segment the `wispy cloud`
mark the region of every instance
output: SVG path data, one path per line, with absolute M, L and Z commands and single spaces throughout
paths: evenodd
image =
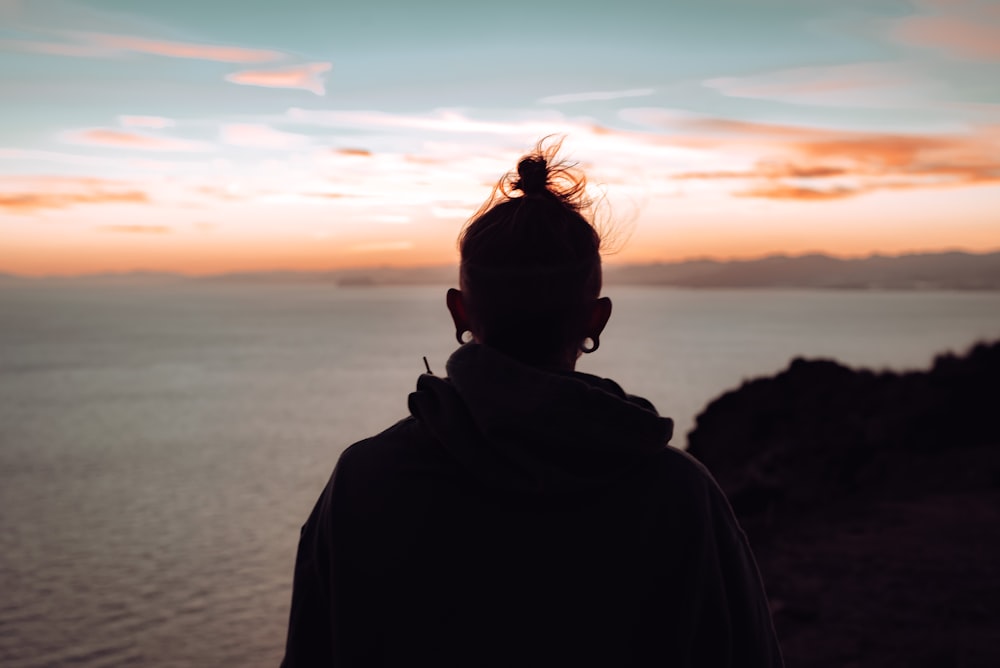
M 302 89 L 321 96 L 325 94 L 325 84 L 323 75 L 332 69 L 332 64 L 328 62 L 315 62 L 287 67 L 261 70 L 246 70 L 227 75 L 226 80 L 236 84 L 278 88 Z
M 851 197 L 859 194 L 859 189 L 839 186 L 824 189 L 824 188 L 797 186 L 784 183 L 766 183 L 753 186 L 749 189 L 736 192 L 735 196 L 744 197 L 790 200 L 821 201 Z
M 647 126 L 643 131 L 600 127 L 563 118 L 550 121 L 473 119 L 459 111 L 440 110 L 425 114 L 289 110 L 288 117 L 297 123 L 316 123 L 374 133 L 399 128 L 454 134 L 481 134 L 484 144 L 497 144 L 491 137 L 502 137 L 506 146 L 562 130 L 570 136 L 573 150 L 585 150 L 608 183 L 643 191 L 653 183 L 676 181 L 717 181 L 735 196 L 807 200 L 839 199 L 879 190 L 953 187 L 1000 181 L 995 171 L 998 161 L 991 157 L 997 138 L 983 133 L 944 135 L 913 135 L 857 132 L 695 115 L 673 109 L 628 109 L 621 114 L 624 119 Z M 483 174 L 490 183 L 506 163 L 477 161 L 461 151 L 457 153 L 431 151 L 418 154 L 400 153 L 397 164 L 381 153 L 372 168 L 380 174 L 400 175 L 405 166 L 455 170 L 470 178 Z M 465 217 L 442 206 L 442 196 L 429 200 L 435 218 Z M 471 182 L 460 185 L 471 190 Z
M 394 241 L 390 242 L 377 242 L 353 245 L 349 247 L 348 251 L 354 253 L 375 253 L 391 251 L 402 251 L 412 249 L 414 244 L 409 241 Z
M 932 0 L 917 3 L 930 11 L 901 18 L 891 24 L 890 37 L 909 45 L 940 50 L 958 58 L 977 61 L 992 62 L 1000 61 L 1000 6 L 993 0 Z
M 221 140 L 225 143 L 233 146 L 264 149 L 287 150 L 302 147 L 309 143 L 309 136 L 277 130 L 269 126 L 261 124 L 226 124 L 221 127 Z
M 212 150 L 211 145 L 201 142 L 139 133 L 125 130 L 106 128 L 90 128 L 65 132 L 61 137 L 66 143 L 85 145 L 151 151 L 182 152 L 200 152 Z
M 672 175 L 675 180 L 729 180 L 746 182 L 733 191 L 735 195 L 778 199 L 816 200 L 843 198 L 881 190 L 945 188 L 1000 183 L 1000 133 L 995 128 L 985 127 L 963 133 L 916 134 L 861 132 L 762 123 L 686 115 L 668 111 L 643 110 L 631 116 L 649 123 L 656 122 L 669 132 L 671 141 L 709 151 L 756 156 L 750 168 L 713 170 L 683 171 Z
M 794 68 L 741 77 L 723 77 L 708 79 L 702 84 L 727 96 L 756 99 L 768 99 L 796 104 L 841 107 L 892 107 L 917 103 L 923 106 L 928 102 L 926 92 L 931 83 L 923 80 L 908 67 L 900 63 L 867 62 L 831 66 Z
M 380 134 L 389 131 L 403 133 L 411 130 L 449 135 L 479 135 L 486 137 L 513 139 L 527 147 L 541 137 L 554 134 L 569 135 L 577 137 L 596 134 L 600 130 L 590 121 L 583 122 L 570 120 L 555 111 L 512 120 L 477 119 L 460 110 L 448 109 L 437 109 L 423 114 L 404 114 L 374 111 L 313 110 L 291 107 L 284 116 L 287 120 L 297 123 L 358 130 Z
M 173 41 L 125 35 L 72 31 L 56 32 L 65 41 L 18 39 L 0 39 L 0 50 L 77 57 L 106 58 L 129 53 L 136 53 L 174 58 L 192 59 L 241 64 L 272 62 L 287 59 L 288 55 L 279 51 L 210 44 Z
M 356 148 L 341 148 L 332 150 L 335 154 L 360 157 L 372 157 L 372 152 L 366 149 Z
M 98 228 L 107 232 L 133 234 L 164 234 L 172 231 L 170 227 L 158 225 L 109 225 Z
M 979 23 L 966 19 L 941 16 L 915 16 L 900 20 L 891 31 L 892 36 L 905 43 L 916 46 L 938 49 L 965 59 L 992 62 L 1000 61 L 1000 25 Z
M 434 218 L 443 219 L 466 219 L 472 216 L 475 212 L 476 208 L 473 206 L 435 206 L 431 208 L 431 214 Z
M 375 222 L 393 225 L 401 225 L 411 223 L 412 219 L 409 215 L 385 213 L 383 214 L 376 214 L 371 216 L 370 219 Z
M 233 63 L 252 63 L 276 61 L 285 58 L 285 54 L 277 51 L 229 46 L 150 39 L 135 36 L 92 33 L 81 33 L 81 39 L 98 47 L 123 52 L 134 52 L 176 58 L 194 59 Z
M 174 126 L 175 122 L 171 119 L 157 116 L 135 115 L 118 115 L 119 122 L 123 127 L 130 128 L 162 129 Z
M 632 89 L 616 91 L 600 91 L 576 93 L 556 95 L 544 97 L 538 100 L 538 104 L 554 105 L 579 102 L 598 101 L 606 101 L 618 99 L 650 96 L 656 91 L 651 88 L 640 88 L 638 89 Z
M 336 200 L 345 198 L 354 197 L 355 196 L 339 192 L 311 192 L 306 194 L 307 196 L 325 199 L 331 199 Z
M 130 184 L 111 180 L 95 178 L 48 177 L 9 177 L 5 179 L 4 189 L 0 191 L 0 208 L 8 213 L 28 214 L 50 209 L 63 209 L 79 205 L 94 204 L 144 204 L 150 201 L 148 194 Z
M 246 193 L 241 192 L 241 188 L 234 184 L 227 187 L 222 187 L 207 185 L 196 186 L 193 190 L 202 195 L 225 201 L 238 201 L 247 199 Z
M 850 172 L 846 168 L 827 166 L 819 166 L 805 167 L 789 164 L 779 164 L 768 162 L 760 162 L 754 169 L 746 170 L 728 170 L 697 172 L 683 172 L 672 177 L 679 180 L 708 180 L 751 179 L 766 178 L 770 179 L 781 178 L 812 179 L 817 178 L 827 178 L 846 175 Z
M 91 43 L 69 42 L 58 42 L 38 40 L 14 39 L 0 39 L 0 51 L 57 56 L 85 58 L 108 58 L 120 54 L 117 50 L 101 47 Z
M 11 148 L 0 148 L 0 159 L 16 160 L 24 162 L 35 161 L 58 163 L 93 168 L 105 168 L 120 165 L 120 160 L 103 156 L 81 155 L 52 151 Z
M 756 144 L 778 140 L 806 139 L 818 136 L 819 130 L 805 126 L 783 125 L 700 115 L 674 109 L 651 107 L 621 109 L 617 115 L 623 120 L 655 131 L 659 137 L 684 146 L 714 147 L 733 142 L 748 142 Z

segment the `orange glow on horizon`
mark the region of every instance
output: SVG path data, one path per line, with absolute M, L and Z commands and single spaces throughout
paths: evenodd
M 439 148 L 442 156 L 458 151 L 454 161 L 414 162 L 410 154 L 381 152 L 351 145 L 312 150 L 307 136 L 258 123 L 229 123 L 219 126 L 223 143 L 250 151 L 278 151 L 282 156 L 240 164 L 224 160 L 142 163 L 106 158 L 117 169 L 101 176 L 19 175 L 0 183 L 0 272 L 30 275 L 65 275 L 141 271 L 207 274 L 262 271 L 325 271 L 353 267 L 450 265 L 457 261 L 455 242 L 465 218 L 473 213 L 503 169 L 516 162 L 517 154 L 493 150 L 487 158 L 449 145 Z M 991 127 L 956 136 L 853 133 L 709 118 L 679 119 L 674 125 L 711 145 L 694 150 L 666 146 L 664 137 L 632 133 L 591 133 L 580 138 L 595 157 L 585 165 L 592 184 L 606 184 L 613 238 L 618 215 L 624 246 L 606 259 L 612 263 L 672 262 L 692 258 L 744 259 L 777 254 L 796 255 L 818 252 L 845 257 L 957 248 L 978 252 L 993 251 L 1000 243 L 995 214 L 1000 197 L 1000 174 L 992 148 L 1000 137 Z M 90 130 L 62 135 L 105 144 L 144 144 L 148 136 L 131 130 Z M 138 125 L 173 130 L 168 118 L 142 117 Z M 160 137 L 155 146 L 174 147 L 172 138 Z M 393 122 L 414 123 L 421 119 L 388 119 Z
M 0 272 L 30 277 L 59 276 L 78 276 L 109 273 L 158 272 L 195 276 L 250 272 L 317 272 L 367 268 L 408 268 L 442 266 L 457 266 L 459 258 L 454 240 L 443 239 L 439 244 L 415 244 L 403 248 L 382 250 L 376 242 L 353 251 L 338 243 L 257 240 L 238 244 L 188 242 L 164 244 L 163 240 L 175 235 L 166 228 L 155 226 L 137 226 L 125 228 L 110 226 L 104 234 L 65 240 L 59 243 L 26 240 L 13 244 L 6 244 L 0 257 Z M 892 255 L 954 251 L 984 253 L 1000 251 L 996 235 L 982 237 L 979 243 L 949 243 L 946 234 L 935 244 L 920 243 L 890 234 L 875 235 L 871 243 L 848 238 L 829 240 L 822 244 L 807 236 L 777 239 L 768 232 L 753 238 L 719 239 L 709 230 L 674 235 L 669 244 L 652 246 L 634 238 L 620 252 L 604 255 L 604 262 L 609 265 L 660 263 L 708 259 L 723 261 L 753 259 L 775 255 L 794 256 L 819 253 L 842 258 L 858 258 L 875 254 Z

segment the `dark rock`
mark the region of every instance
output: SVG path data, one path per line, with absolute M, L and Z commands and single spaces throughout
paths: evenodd
M 794 359 L 786 370 L 773 377 L 753 380 L 713 401 L 699 417 L 688 439 L 690 452 L 713 472 L 741 516 L 762 512 L 779 503 L 799 509 L 828 504 L 883 483 L 895 461 L 916 453 L 937 454 L 963 448 L 1000 443 L 1000 422 L 994 417 L 1000 405 L 1000 343 L 976 345 L 966 356 L 945 355 L 938 357 L 930 371 L 905 373 L 854 371 L 834 361 Z
M 977 345 L 964 355 L 939 355 L 929 371 L 900 374 L 853 370 L 830 360 L 795 360 L 777 376 L 749 381 L 708 405 L 689 436 L 689 451 L 714 473 L 748 534 L 772 603 L 774 621 L 788 665 L 827 667 L 1000 666 L 1000 531 L 1000 343 Z

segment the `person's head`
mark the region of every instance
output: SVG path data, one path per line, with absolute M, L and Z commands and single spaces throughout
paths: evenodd
M 528 364 L 572 368 L 581 351 L 595 348 L 612 309 L 610 299 L 599 297 L 602 281 L 599 234 L 585 215 L 591 207 L 585 192 L 585 178 L 570 165 L 556 161 L 557 143 L 546 149 L 541 142 L 534 152 L 520 159 L 516 173 L 503 176 L 490 198 L 462 231 L 459 241 L 461 255 L 460 290 L 449 290 L 447 302 L 455 323 L 457 337 L 469 330 L 477 342 L 484 343 Z

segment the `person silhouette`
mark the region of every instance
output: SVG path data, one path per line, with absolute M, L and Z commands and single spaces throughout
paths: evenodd
M 591 223 L 584 175 L 558 158 L 559 144 L 541 143 L 501 180 L 461 233 L 459 287 L 446 292 L 459 346 L 447 361 L 447 378 L 423 373 L 408 401 L 410 415 L 383 432 L 346 448 L 300 534 L 283 666 L 463 666 L 742 666 L 780 666 L 782 662 L 764 590 L 749 546 L 722 492 L 705 468 L 669 443 L 674 425 L 644 399 L 627 394 L 615 382 L 574 370 L 580 354 L 596 351 L 613 305 L 602 296 L 601 237 Z

